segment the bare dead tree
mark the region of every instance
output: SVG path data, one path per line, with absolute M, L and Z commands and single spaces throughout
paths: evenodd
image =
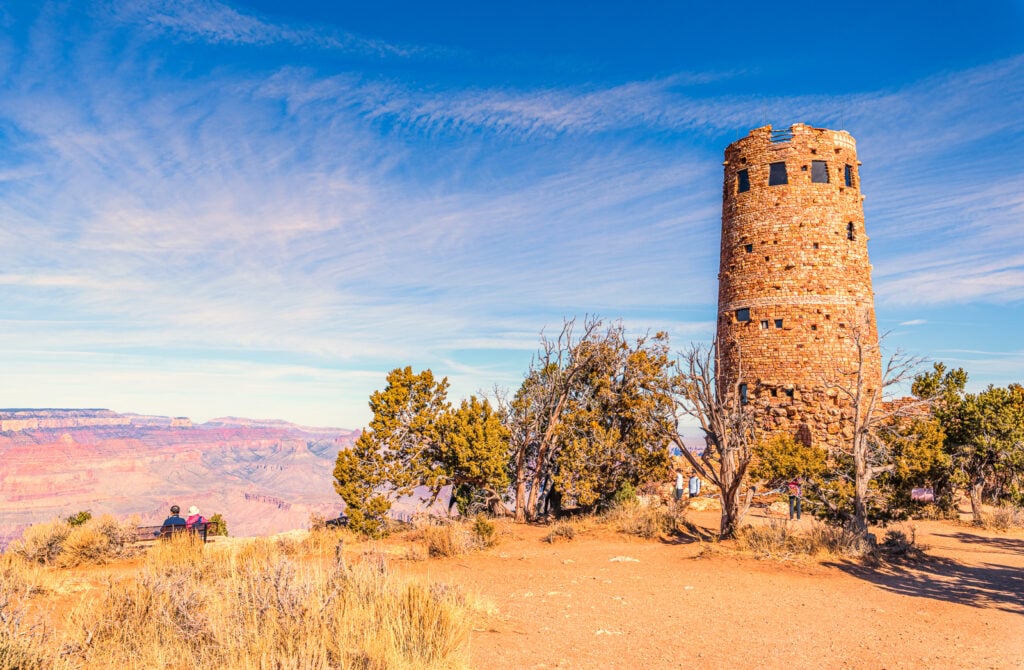
M 823 380 L 825 390 L 835 390 L 845 401 L 850 430 L 840 439 L 829 445 L 834 454 L 838 452 L 849 456 L 853 464 L 853 514 L 845 513 L 833 503 L 826 501 L 832 511 L 849 520 L 852 530 L 866 536 L 868 528 L 868 498 L 870 483 L 880 474 L 892 471 L 895 465 L 884 433 L 895 430 L 901 418 L 920 414 L 932 401 L 928 398 L 918 398 L 897 402 L 886 399 L 885 390 L 907 382 L 913 378 L 922 362 L 921 358 L 909 356 L 901 350 L 896 350 L 885 364 L 879 383 L 874 387 L 868 366 L 879 359 L 880 343 L 868 337 L 863 327 L 853 327 L 847 339 L 848 346 L 852 348 L 852 363 L 834 364 L 834 376 Z
M 509 406 L 506 423 L 511 432 L 512 462 L 511 466 L 515 479 L 515 517 L 520 522 L 534 518 L 541 494 L 547 487 L 553 455 L 557 448 L 558 428 L 568 401 L 578 378 L 587 371 L 590 361 L 586 356 L 578 357 L 578 344 L 595 336 L 603 323 L 598 318 L 585 317 L 581 334 L 576 333 L 576 319 L 566 320 L 558 336 L 554 339 L 542 334 L 540 347 L 531 364 L 526 380 Z
M 722 510 L 719 536 L 722 540 L 733 537 L 748 509 L 753 496 L 753 489 L 743 490 L 747 471 L 751 461 L 755 436 L 755 420 L 744 402 L 739 389 L 741 375 L 737 375 L 735 383 L 727 385 L 718 376 L 720 368 L 718 339 L 708 347 L 694 344 L 677 359 L 672 394 L 677 410 L 675 425 L 670 437 L 696 472 L 719 488 Z M 685 445 L 679 430 L 680 417 L 689 417 L 697 421 L 705 437 L 706 449 L 698 456 L 692 453 Z

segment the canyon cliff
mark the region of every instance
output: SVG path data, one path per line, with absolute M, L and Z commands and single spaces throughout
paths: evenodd
M 281 421 L 264 421 L 227 417 L 193 425 L 189 418 L 121 414 L 105 409 L 0 409 L 0 548 L 19 535 L 27 525 L 88 510 L 95 516 L 106 513 L 122 518 L 136 515 L 141 525 L 161 523 L 171 505 L 198 506 L 204 515 L 223 514 L 232 535 L 260 535 L 307 526 L 311 512 L 334 517 L 344 505 L 333 489 L 332 473 L 338 451 L 351 445 L 359 431 L 299 426 Z

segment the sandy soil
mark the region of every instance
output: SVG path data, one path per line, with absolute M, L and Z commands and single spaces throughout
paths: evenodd
M 909 567 L 868 568 L 845 560 L 801 561 L 756 560 L 719 551 L 705 552 L 699 544 L 638 540 L 601 530 L 553 545 L 542 541 L 548 528 L 516 526 L 494 549 L 472 555 L 415 563 L 400 562 L 399 570 L 429 575 L 432 579 L 459 584 L 491 604 L 493 611 L 471 638 L 471 666 L 478 669 L 547 668 L 919 668 L 931 667 L 1024 668 L 1024 532 L 997 534 L 951 523 L 916 522 L 918 542 L 930 547 L 928 558 Z M 716 526 L 716 512 L 690 516 L 702 525 Z

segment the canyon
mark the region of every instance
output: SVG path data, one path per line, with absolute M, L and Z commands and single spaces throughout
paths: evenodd
M 205 516 L 222 513 L 232 535 L 261 535 L 308 526 L 311 514 L 335 517 L 344 506 L 333 487 L 332 473 L 338 451 L 351 445 L 360 433 L 354 430 L 302 426 L 282 421 L 224 417 L 197 424 L 187 418 L 120 413 L 106 409 L 0 409 L 0 548 L 17 538 L 28 525 L 88 510 L 92 515 L 111 514 L 119 518 L 136 517 L 140 525 L 161 523 L 172 503 L 184 510 L 195 504 Z

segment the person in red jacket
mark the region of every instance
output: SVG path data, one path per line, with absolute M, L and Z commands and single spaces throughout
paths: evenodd
M 189 515 L 185 521 L 187 529 L 192 529 L 197 524 L 204 524 L 208 522 L 200 513 L 198 507 L 193 505 L 188 509 Z
M 789 495 L 789 517 L 791 520 L 795 517 L 799 521 L 801 517 L 802 507 L 802 481 L 800 476 L 797 476 L 787 484 Z

